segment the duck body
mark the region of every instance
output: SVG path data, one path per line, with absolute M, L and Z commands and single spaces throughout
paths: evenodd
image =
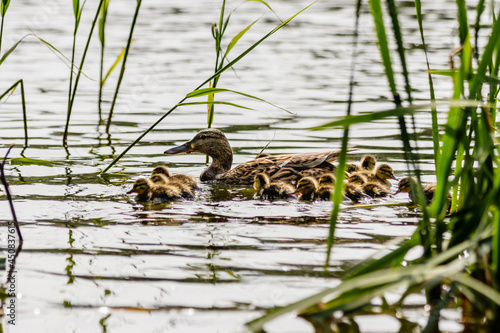
M 176 181 L 173 177 L 169 178 L 164 174 L 158 173 L 151 175 L 150 181 L 154 183 L 156 185 L 166 185 L 177 188 L 183 198 L 191 199 L 194 198 L 194 194 L 192 189 L 186 184 L 185 183 Z
M 208 168 L 203 171 L 200 177 L 200 181 L 215 181 L 235 185 L 252 185 L 256 174 L 261 173 L 272 174 L 271 170 L 277 170 L 284 167 L 292 169 L 300 173 L 307 170 L 319 169 L 318 174 L 323 170 L 331 171 L 334 167 L 331 163 L 335 161 L 339 155 L 339 151 L 317 152 L 294 154 L 270 155 L 262 155 L 255 159 L 239 165 L 232 169 L 233 153 L 230 145 L 225 135 L 220 130 L 214 129 L 204 129 L 195 135 L 193 139 L 180 146 L 169 149 L 164 154 L 173 154 L 197 152 L 202 153 L 211 157 L 212 161 Z
M 366 197 L 366 194 L 361 186 L 357 185 L 358 184 L 346 183 L 344 189 L 344 197 L 350 199 L 352 202 L 357 203 L 362 199 Z
M 289 184 L 285 183 L 270 182 L 269 176 L 263 173 L 257 173 L 254 178 L 254 182 L 253 186 L 256 191 L 255 196 L 256 197 L 263 199 L 273 200 L 278 199 L 286 199 L 293 198 L 292 194 L 294 190 L 293 186 Z
M 299 200 L 304 201 L 313 201 L 317 198 L 318 194 L 319 184 L 317 180 L 313 177 L 304 177 L 299 180 L 297 184 L 296 191 L 295 189 L 294 193 L 299 193 Z

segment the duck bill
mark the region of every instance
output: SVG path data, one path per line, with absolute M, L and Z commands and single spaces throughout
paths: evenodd
M 131 191 L 126 192 L 126 194 L 130 194 L 134 193 L 134 189 L 129 190 Z
M 175 147 L 169 149 L 164 152 L 164 154 L 173 154 L 190 153 L 194 151 L 193 147 L 192 149 L 189 142 L 186 142 L 185 144 Z

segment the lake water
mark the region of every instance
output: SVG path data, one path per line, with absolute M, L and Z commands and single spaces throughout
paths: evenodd
M 0 92 L 22 78 L 25 84 L 29 127 L 29 147 L 23 150 L 24 135 L 19 89 L 0 107 L 0 156 L 15 142 L 11 163 L 5 167 L 25 241 L 17 262 L 17 326 L 4 323 L 3 330 L 14 332 L 245 332 L 244 323 L 263 314 L 265 309 L 282 306 L 339 283 L 339 277 L 347 266 L 374 253 L 394 237 L 412 235 L 419 215 L 405 207 L 385 207 L 343 210 L 340 214 L 335 246 L 327 274 L 323 274 L 331 203 L 273 202 L 254 200 L 252 189 L 203 183 L 194 200 L 154 206 L 138 204 L 127 193 L 136 178 L 149 175 L 154 165 L 165 164 L 174 172 L 198 176 L 206 166 L 203 154 L 164 156 L 163 151 L 188 140 L 206 126 L 206 106 L 180 106 L 115 165 L 106 178 L 98 175 L 110 162 L 155 121 L 214 72 L 214 42 L 211 35 L 211 23 L 218 21 L 221 2 L 209 0 L 171 1 L 152 0 L 143 2 L 109 136 L 100 120 L 107 117 L 119 69 L 106 82 L 102 115 L 97 108 L 100 45 L 96 34 L 91 45 L 72 114 L 67 150 L 61 145 L 66 117 L 69 67 L 33 36 L 27 37 L 0 67 Z M 341 129 L 315 131 L 308 129 L 345 116 L 353 42 L 354 8 L 352 1 L 320 1 L 294 19 L 222 76 L 218 86 L 254 95 L 295 113 L 291 115 L 268 104 L 225 93 L 216 98 L 257 109 L 253 111 L 217 105 L 213 127 L 224 130 L 235 152 L 234 165 L 253 159 L 271 139 L 267 153 L 276 154 L 340 149 Z M 69 1 L 55 0 L 43 1 L 13 1 L 6 16 L 2 52 L 30 31 L 49 42 L 70 58 L 73 28 L 73 10 Z M 372 17 L 365 3 L 361 19 L 353 114 L 389 109 L 393 106 L 376 44 Z M 349 147 L 358 149 L 349 159 L 356 162 L 364 154 L 373 153 L 379 161 L 391 164 L 399 178 L 407 175 L 396 118 L 351 127 Z M 450 52 L 458 46 L 455 1 L 423 1 L 424 22 L 432 68 L 447 69 Z M 415 103 L 427 103 L 429 98 L 427 74 L 412 1 L 399 3 Z M 260 19 L 228 56 L 231 60 L 278 24 L 277 18 L 258 2 L 243 3 L 233 14 L 226 35 L 226 41 L 256 19 Z M 135 1 L 110 2 L 107 30 L 106 67 L 110 67 L 125 45 L 135 6 Z M 434 181 L 429 113 L 416 114 L 418 142 L 424 181 Z M 360 316 L 358 322 L 363 332 L 397 332 L 402 323 L 389 316 Z M 265 326 L 268 332 L 314 332 L 305 320 L 285 316 Z M 77 64 L 80 59 L 97 1 L 86 3 L 77 40 Z M 268 2 L 283 21 L 309 3 L 301 0 L 273 0 Z M 0 247 L 6 251 L 7 224 L 12 218 L 4 195 L 0 197 Z M 458 313 L 442 311 L 441 329 L 452 332 L 462 331 Z M 435 76 L 435 86 L 439 99 L 450 97 L 451 80 Z M 405 312 L 406 319 L 423 325 L 428 313 L 415 309 Z M 19 163 L 19 157 L 48 160 L 50 164 Z M 398 195 L 386 202 L 407 202 L 407 195 Z M 424 296 L 412 298 L 412 305 L 425 304 Z M 228 11 L 233 9 L 241 2 L 228 0 Z M 400 64 L 394 53 L 393 62 L 398 69 Z M 441 124 L 447 110 L 440 110 Z M 397 81 L 404 97 L 402 80 Z

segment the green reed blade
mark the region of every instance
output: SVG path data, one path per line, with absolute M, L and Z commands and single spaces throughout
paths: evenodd
M 182 103 L 178 104 L 178 106 L 182 106 L 199 105 L 211 105 L 216 104 L 233 106 L 239 108 L 250 110 L 254 110 L 255 112 L 255 109 L 237 104 L 229 102 L 219 101 L 205 101 L 201 102 L 196 102 Z
M 2 17 L 5 16 L 5 15 L 10 4 L 10 0 L 1 0 L 0 7 L 0 13 Z
M 426 43 L 425 40 L 423 28 L 423 22 L 421 10 L 421 0 L 415 0 L 415 6 L 420 35 L 422 42 L 425 57 L 426 65 L 428 72 L 428 79 L 429 85 L 431 106 L 432 128 L 432 134 L 434 155 L 435 165 L 435 170 L 437 170 L 439 164 L 440 152 L 440 140 L 437 114 L 437 110 L 435 104 L 436 100 L 434 86 L 432 78 Z
M 67 140 L 69 125 L 72 109 L 74 102 L 79 82 L 89 47 L 92 37 L 94 29 L 98 20 L 99 14 L 104 0 L 100 0 L 93 20 L 91 26 L 90 30 L 84 50 L 82 56 L 79 69 L 76 75 L 75 82 L 73 87 L 71 87 L 72 76 L 73 72 L 71 70 L 70 83 L 70 96 L 68 106 L 67 117 L 65 126 L 65 130 L 63 136 L 63 146 L 67 147 Z M 74 61 L 74 47 L 73 49 L 72 60 L 71 64 L 73 67 Z M 75 34 L 74 43 L 77 36 Z M 85 4 L 82 5 L 82 9 Z
M 201 83 L 199 86 L 194 89 L 194 91 L 199 89 L 209 82 L 214 78 L 219 76 L 225 71 L 230 68 L 265 40 L 287 24 L 297 16 L 304 11 L 317 2 L 315 1 L 308 5 L 295 14 L 290 17 L 282 23 L 273 29 L 267 34 L 255 43 L 248 48 L 234 59 L 220 69 L 215 73 Z M 152 130 L 171 113 L 177 108 L 178 104 L 182 104 L 188 97 L 184 97 L 173 107 L 169 110 L 145 131 L 133 142 L 102 171 L 101 174 L 105 173 L 132 148 L 136 144 L 146 135 Z
M 241 31 L 231 40 L 226 49 L 226 51 L 223 56 L 221 61 L 225 61 L 224 60 L 232 49 L 237 43 L 244 35 L 259 19 L 257 19 L 246 27 Z
M 388 79 L 390 89 L 394 97 L 395 101 L 400 100 L 398 96 L 395 82 L 394 77 L 388 44 L 387 36 L 385 30 L 382 11 L 380 0 L 369 0 L 372 15 L 374 19 L 377 36 L 377 39 L 387 79 Z
M 204 96 L 209 96 L 218 93 L 228 92 L 241 95 L 251 99 L 254 99 L 268 104 L 290 114 L 295 115 L 297 115 L 283 108 L 265 100 L 255 96 L 245 93 L 233 90 L 221 88 L 201 88 L 203 89 L 198 89 L 191 92 L 186 95 L 186 98 L 192 98 Z
M 115 61 L 109 69 L 104 77 L 104 79 L 102 79 L 102 84 L 104 87 L 104 85 L 108 78 L 112 73 L 125 56 L 126 51 L 126 47 L 124 47 L 122 51 L 117 57 Z M 132 45 L 135 41 L 136 40 L 132 40 Z
M 460 45 L 464 45 L 465 42 L 468 37 L 469 34 L 467 16 L 467 12 L 465 0 L 456 0 L 457 5 L 458 9 L 458 15 L 459 31 Z
M 132 42 L 132 38 L 134 30 L 137 20 L 139 12 L 142 2 L 142 0 L 137 0 L 137 4 L 133 19 L 130 30 L 126 47 L 126 50 L 124 55 L 120 72 L 117 84 L 113 98 L 109 113 L 108 120 L 106 126 L 106 132 L 109 133 L 112 118 L 114 109 L 119 91 L 123 77 L 125 72 L 125 68 L 130 48 Z
M 485 0 L 479 0 L 476 6 L 476 18 L 474 26 L 474 32 L 475 30 L 474 39 L 474 54 L 477 62 L 479 62 L 479 47 L 478 43 L 479 31 L 481 27 L 480 20 L 481 22 L 481 17 L 484 11 L 485 7 Z
M 98 100 L 99 118 L 101 122 L 101 108 L 102 100 L 103 88 L 105 81 L 105 77 L 103 80 L 104 72 L 104 64 L 105 48 L 106 40 L 105 33 L 105 29 L 107 18 L 108 8 L 109 4 L 109 0 L 104 0 L 101 10 L 98 27 L 99 37 L 101 46 L 100 63 L 99 86 Z

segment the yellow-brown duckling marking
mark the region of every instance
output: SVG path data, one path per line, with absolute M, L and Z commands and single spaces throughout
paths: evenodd
M 174 187 L 176 187 L 180 192 L 182 197 L 189 199 L 191 199 L 195 196 L 193 192 L 189 186 L 181 182 L 176 181 L 172 176 L 172 178 L 168 178 L 165 174 L 160 173 L 156 173 L 151 176 L 150 181 L 154 183 L 156 185 L 168 185 Z
M 379 183 L 375 182 L 369 182 L 362 185 L 363 190 L 365 194 L 373 198 L 377 198 L 389 196 L 391 194 L 390 193 L 389 189 L 385 186 Z
M 164 154 L 173 154 L 197 152 L 202 153 L 211 157 L 212 161 L 209 167 L 203 171 L 200 177 L 200 181 L 208 181 L 215 180 L 224 183 L 238 185 L 253 185 L 255 174 L 265 172 L 269 168 L 275 166 L 283 166 L 290 167 L 297 170 L 309 170 L 316 169 L 330 171 L 332 164 L 338 157 L 340 151 L 315 152 L 296 154 L 271 155 L 258 158 L 239 165 L 232 169 L 233 153 L 230 144 L 223 132 L 216 129 L 204 129 L 195 135 L 194 138 L 180 146 L 169 149 Z
M 412 184 L 416 190 L 418 185 L 417 181 L 411 177 L 402 178 L 398 184 L 398 190 L 393 194 L 404 193 L 408 193 L 410 199 L 412 203 L 417 204 L 418 202 L 418 195 L 412 189 Z M 422 189 L 427 205 L 428 205 L 432 202 L 437 186 L 436 184 L 422 184 Z M 448 213 L 451 207 L 451 202 L 452 198 L 449 192 L 447 196 L 448 206 Z
M 156 185 L 150 181 L 144 178 L 140 178 L 134 182 L 134 184 L 132 188 L 127 194 L 137 193 L 138 194 L 136 198 L 137 201 L 171 201 L 176 200 L 182 198 L 181 193 L 178 188 L 170 185 Z
M 172 174 L 169 169 L 165 166 L 158 166 L 153 169 L 152 173 L 152 177 L 157 174 L 162 174 L 166 176 L 169 180 L 169 181 L 178 183 L 186 185 L 190 190 L 192 195 L 197 188 L 197 182 L 195 178 L 187 175 L 181 174 Z
M 367 171 L 361 172 L 362 174 L 366 176 L 369 182 L 377 182 L 385 186 L 386 186 L 389 190 L 392 185 L 388 180 L 389 179 L 393 179 L 397 180 L 397 179 L 394 174 L 393 169 L 387 164 L 380 164 L 375 170 L 375 172 L 371 172 Z
M 344 197 L 350 199 L 352 202 L 357 203 L 366 196 L 365 192 L 364 192 L 362 187 L 359 185 L 350 183 L 346 183 L 344 187 Z
M 284 183 L 270 182 L 270 179 L 268 175 L 264 173 L 259 173 L 255 175 L 254 180 L 253 186 L 256 191 L 255 196 L 264 199 L 272 200 L 277 199 L 285 199 L 292 198 L 294 189 L 290 184 Z
M 368 178 L 367 177 L 364 173 L 358 172 L 357 172 L 353 174 L 347 179 L 348 183 L 355 185 L 361 185 L 368 182 Z

